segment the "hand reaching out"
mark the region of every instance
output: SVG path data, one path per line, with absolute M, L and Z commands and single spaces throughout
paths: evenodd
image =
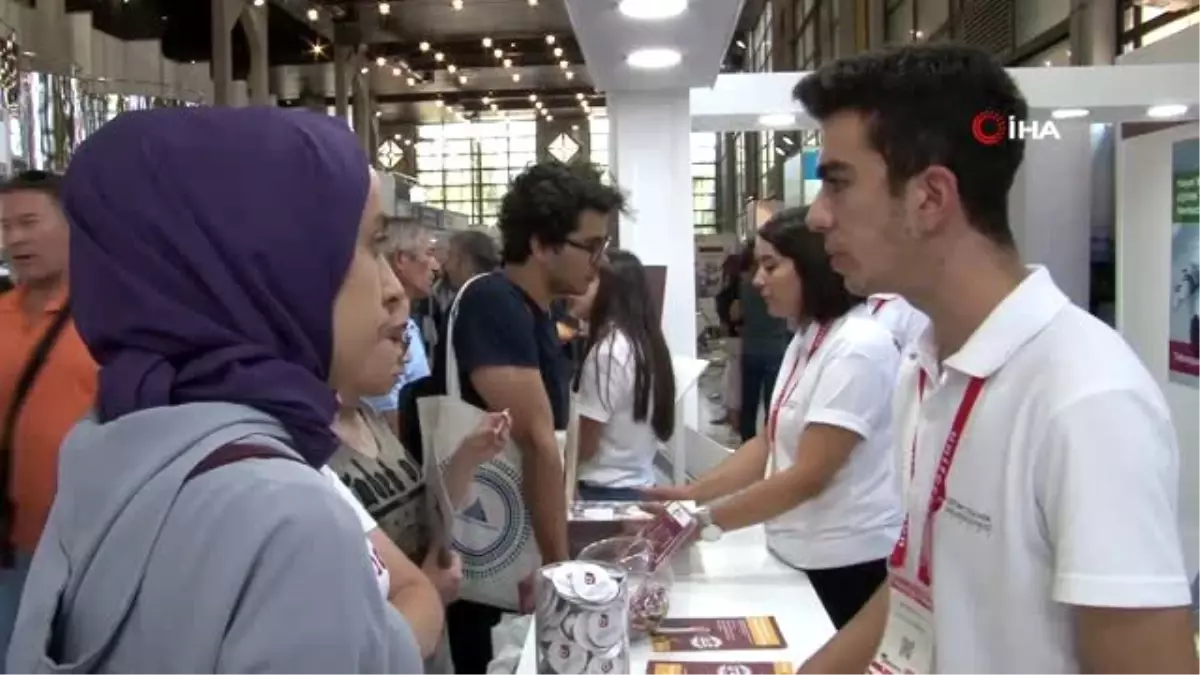
M 466 436 L 460 445 L 458 452 L 466 454 L 476 465 L 491 460 L 504 449 L 508 442 L 511 430 L 511 418 L 507 411 L 496 413 L 488 413 L 474 430 Z

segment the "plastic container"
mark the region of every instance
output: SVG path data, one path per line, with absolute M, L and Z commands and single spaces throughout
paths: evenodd
M 674 575 L 669 563 L 652 570 L 653 550 L 649 542 L 634 536 L 618 536 L 598 541 L 586 547 L 578 556 L 578 560 L 605 563 L 623 570 L 628 574 L 628 593 L 630 632 L 631 636 L 645 635 L 654 631 L 668 613 L 670 593 L 674 582 Z

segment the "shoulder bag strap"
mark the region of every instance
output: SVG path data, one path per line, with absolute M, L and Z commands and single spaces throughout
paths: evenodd
M 446 367 L 445 374 L 446 378 L 445 387 L 446 395 L 452 398 L 461 400 L 462 396 L 456 352 L 453 339 L 453 333 L 459 309 L 460 300 L 467 289 L 473 282 L 491 273 L 483 273 L 475 276 L 467 280 L 457 292 L 449 309 L 445 332 L 446 347 L 445 358 Z
M 268 446 L 242 443 L 233 443 L 217 448 L 198 463 L 188 474 L 184 480 L 184 485 L 198 477 L 220 467 L 250 459 L 283 459 L 304 464 L 302 460 L 296 456 Z
M 69 298 L 54 317 L 44 333 L 31 351 L 19 376 L 0 430 L 0 568 L 11 568 L 13 555 L 11 536 L 15 507 L 11 500 L 10 485 L 14 449 L 13 444 L 20 413 L 39 374 L 47 361 L 52 350 L 70 318 Z

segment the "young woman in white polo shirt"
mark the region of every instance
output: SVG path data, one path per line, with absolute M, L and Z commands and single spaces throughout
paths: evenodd
M 805 572 L 835 626 L 844 626 L 887 578 L 886 556 L 892 549 L 901 527 L 900 503 L 891 454 L 891 394 L 899 363 L 899 352 L 889 331 L 871 317 L 863 298 L 849 293 L 824 252 L 823 238 L 804 227 L 805 209 L 788 209 L 776 215 L 759 229 L 755 250 L 758 267 L 754 280 L 772 314 L 791 321 L 797 330 L 783 360 L 763 432 L 740 447 L 730 458 L 689 486 L 655 491 L 653 496 L 709 502 L 733 494 L 700 514 L 708 541 L 727 531 L 765 522 L 769 549 L 786 563 Z
M 579 415 L 579 449 L 578 494 L 584 500 L 640 501 L 643 489 L 655 485 L 654 460 L 659 442 L 669 441 L 675 426 L 675 381 L 670 352 L 662 333 L 660 316 L 653 300 L 646 272 L 638 257 L 629 252 L 613 250 L 607 254 L 607 264 L 601 267 L 588 321 L 592 329 L 586 345 L 584 362 L 575 379 Z

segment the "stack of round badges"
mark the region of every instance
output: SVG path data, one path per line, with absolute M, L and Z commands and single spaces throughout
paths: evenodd
M 546 566 L 540 569 L 535 580 L 538 673 L 545 675 L 617 674 L 630 672 L 626 576 L 624 572 L 612 566 L 580 561 L 569 561 Z

